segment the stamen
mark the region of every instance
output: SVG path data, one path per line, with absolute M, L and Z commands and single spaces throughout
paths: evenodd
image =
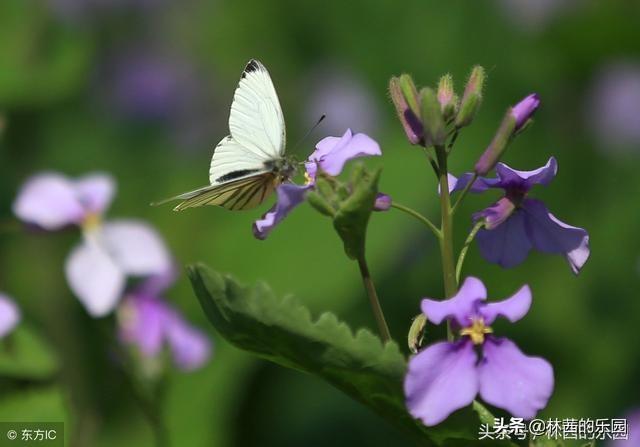
M 485 325 L 483 318 L 473 318 L 471 326 L 464 328 L 460 331 L 460 336 L 469 336 L 473 344 L 478 345 L 484 343 L 485 335 L 487 334 L 494 333 L 491 327 Z
M 82 229 L 86 232 L 90 232 L 100 227 L 101 223 L 101 215 L 98 213 L 88 213 L 85 217 L 81 224 Z

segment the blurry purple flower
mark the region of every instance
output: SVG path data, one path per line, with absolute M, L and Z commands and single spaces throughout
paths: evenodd
M 632 62 L 628 61 L 611 64 L 603 68 L 593 81 L 586 110 L 587 114 L 587 127 L 598 139 L 603 150 L 608 152 L 612 150 L 625 151 L 637 151 L 640 144 L 640 62 Z
M 125 11 L 138 10 L 145 11 L 165 3 L 165 0 L 48 0 L 49 5 L 54 15 L 63 21 L 76 22 L 102 17 L 106 14 Z
M 521 29 L 532 31 L 538 31 L 560 16 L 576 8 L 580 3 L 575 0 L 498 0 L 499 5 L 507 16 L 513 20 L 515 26 Z
M 321 126 L 325 134 L 338 134 L 344 130 L 344 123 L 350 123 L 352 128 L 362 132 L 369 133 L 374 132 L 378 127 L 380 116 L 378 104 L 367 87 L 354 77 L 339 69 L 328 69 L 315 73 L 313 78 L 306 83 L 310 86 L 309 99 L 305 101 L 306 107 L 304 114 L 308 122 L 315 122 L 322 114 L 327 115 Z
M 507 411 L 518 418 L 532 419 L 539 410 L 545 407 L 552 393 L 554 382 L 552 367 L 545 359 L 525 356 L 511 340 L 494 336 L 490 325 L 500 316 L 512 322 L 518 321 L 525 316 L 531 305 L 531 292 L 528 286 L 524 286 L 511 297 L 502 301 L 487 303 L 485 286 L 479 279 L 471 277 L 465 280 L 458 293 L 452 298 L 442 301 L 423 299 L 421 307 L 428 320 L 434 324 L 440 324 L 448 319 L 461 336 L 455 342 L 439 342 L 427 347 L 410 359 L 404 385 L 407 406 L 411 415 L 422 420 L 425 425 L 430 426 L 440 423 L 456 410 L 471 404 L 477 394 L 487 403 Z M 482 348 L 479 359 L 476 348 Z
M 511 112 L 515 118 L 516 122 L 516 131 L 520 129 L 533 115 L 539 106 L 540 102 L 539 96 L 534 93 L 529 95 L 519 102 L 519 103 L 512 107 Z
M 385 211 L 389 210 L 392 204 L 392 199 L 389 195 L 382 193 L 378 193 L 374 205 L 374 211 Z
M 470 190 L 478 193 L 489 188 L 499 188 L 505 190 L 505 196 L 491 206 L 475 214 L 474 221 L 485 219 L 486 227 L 478 231 L 477 238 L 482 256 L 489 262 L 496 263 L 505 268 L 513 267 L 523 262 L 532 248 L 545 253 L 563 255 L 567 260 L 573 272 L 577 274 L 586 262 L 590 254 L 588 233 L 584 229 L 568 225 L 551 214 L 542 201 L 527 197 L 529 191 L 535 184 L 548 185 L 557 173 L 557 162 L 552 156 L 545 166 L 531 171 L 517 171 L 502 163 L 498 163 L 496 167 L 497 178 L 478 178 Z M 471 179 L 472 175 L 468 173 L 457 179 L 450 177 L 450 190 L 454 191 L 463 189 Z
M 160 354 L 165 346 L 169 346 L 174 362 L 178 368 L 188 371 L 194 370 L 202 366 L 210 357 L 212 348 L 211 343 L 205 333 L 189 325 L 178 312 L 167 304 L 159 295 L 173 282 L 176 273 L 172 270 L 147 279 L 136 289 L 126 297 L 119 308 L 118 317 L 121 339 L 126 343 L 136 345 L 144 357 L 155 358 Z
M 379 144 L 366 135 L 361 133 L 353 134 L 349 128 L 342 137 L 326 137 L 316 144 L 316 150 L 309 156 L 305 166 L 307 182 L 304 186 L 291 183 L 282 184 L 277 189 L 277 200 L 275 205 L 260 219 L 254 223 L 253 230 L 255 237 L 259 239 L 265 239 L 274 227 L 279 223 L 296 207 L 305 200 L 306 194 L 314 185 L 318 166 L 329 175 L 336 176 L 340 174 L 347 161 L 359 157 L 381 155 Z
M 4 294 L 0 293 L 0 340 L 14 330 L 15 326 L 19 323 L 21 316 L 20 311 L 14 301 Z
M 624 419 L 626 419 L 628 425 L 628 429 L 626 439 L 622 439 L 624 435 L 621 430 L 616 433 L 611 432 L 612 436 L 617 436 L 620 438 L 615 438 L 607 443 L 607 447 L 637 447 L 640 443 L 640 409 L 636 409 L 626 415 Z
M 71 225 L 78 225 L 83 231 L 83 241 L 72 250 L 66 261 L 65 272 L 70 287 L 91 315 L 97 317 L 106 315 L 114 309 L 124 289 L 127 276 L 146 276 L 166 271 L 171 264 L 170 256 L 161 238 L 153 228 L 141 221 L 120 219 L 102 223 L 102 215 L 110 203 L 115 189 L 113 178 L 104 174 L 93 174 L 74 181 L 56 173 L 42 173 L 34 176 L 26 181 L 19 192 L 13 206 L 14 214 L 24 222 L 52 231 Z
M 186 110 L 188 102 L 195 96 L 196 84 L 193 74 L 185 61 L 173 56 L 149 48 L 138 48 L 122 54 L 112 62 L 109 68 L 109 77 L 106 81 L 110 93 L 108 98 L 116 109 L 129 117 L 144 120 L 164 120 L 177 116 Z

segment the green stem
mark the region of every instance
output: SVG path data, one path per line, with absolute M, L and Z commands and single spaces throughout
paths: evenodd
M 471 188 L 476 180 L 478 176 L 474 171 L 474 173 L 472 177 L 458 197 L 458 198 L 453 206 L 452 211 L 454 215 L 456 211 Z
M 476 223 L 469 234 L 461 250 L 457 261 L 456 268 L 456 280 L 459 284 L 462 267 L 468 250 L 470 246 L 478 232 L 485 224 L 484 219 Z
M 444 146 L 436 147 L 436 153 L 438 158 L 441 214 L 440 245 L 442 267 L 445 293 L 446 298 L 452 297 L 457 292 L 457 285 L 455 271 L 453 244 L 453 231 L 452 212 L 448 181 L 447 152 Z M 453 341 L 453 334 L 448 323 L 447 326 L 448 340 Z
M 365 289 L 369 298 L 372 310 L 377 323 L 380 335 L 384 343 L 385 343 L 391 340 L 390 332 L 387 325 L 378 297 L 375 287 L 373 283 L 369 269 L 363 254 L 363 256 L 358 259 L 358 264 Z
M 390 207 L 397 209 L 406 213 L 417 219 L 431 230 L 435 236 L 439 239 L 441 238 L 441 233 L 439 229 L 426 217 L 413 209 L 393 201 Z

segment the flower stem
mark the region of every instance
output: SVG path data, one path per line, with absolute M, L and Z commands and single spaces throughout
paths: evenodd
M 358 264 L 365 289 L 369 298 L 372 310 L 377 323 L 380 335 L 384 343 L 388 342 L 391 338 L 389 330 L 381 307 L 375 287 L 373 283 L 369 269 L 364 256 L 358 257 Z
M 422 223 L 428 227 L 439 240 L 441 237 L 441 233 L 439 229 L 426 217 L 413 209 L 398 203 L 392 200 L 391 208 L 395 208 L 408 214 L 417 219 Z
M 444 146 L 440 146 L 436 148 L 436 153 L 438 158 L 441 214 L 440 243 L 441 258 L 445 293 L 446 298 L 452 297 L 457 292 L 457 283 L 455 273 L 455 269 L 453 247 L 453 231 L 452 212 L 448 181 L 447 152 Z M 453 341 L 453 334 L 450 325 L 447 324 L 448 341 Z
M 475 224 L 464 243 L 463 247 L 460 252 L 457 262 L 456 267 L 456 280 L 459 284 L 462 267 L 468 250 L 470 246 L 478 232 L 485 224 L 484 220 L 480 220 Z
M 455 213 L 457 209 L 462 202 L 465 197 L 470 190 L 477 178 L 478 177 L 475 171 L 472 177 L 458 197 L 458 198 L 453 206 L 452 211 L 452 213 Z

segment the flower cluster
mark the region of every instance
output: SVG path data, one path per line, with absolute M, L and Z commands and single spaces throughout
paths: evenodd
M 511 340 L 495 336 L 491 326 L 499 316 L 513 323 L 523 318 L 531 306 L 532 294 L 529 286 L 524 286 L 510 298 L 497 302 L 488 302 L 485 286 L 478 278 L 469 277 L 457 290 L 457 284 L 468 245 L 476 238 L 483 258 L 506 268 L 521 264 L 532 249 L 545 253 L 563 255 L 574 274 L 579 273 L 589 257 L 589 235 L 584 229 L 566 224 L 551 213 L 542 201 L 528 196 L 534 185 L 548 185 L 557 174 L 557 160 L 552 156 L 545 166 L 531 171 L 516 170 L 500 161 L 511 142 L 527 128 L 540 104 L 538 94 L 530 94 L 507 110 L 492 140 L 475 164 L 473 171 L 456 178 L 447 170 L 447 161 L 459 133 L 473 121 L 482 99 L 485 70 L 476 66 L 472 71 L 461 99 L 454 93 L 451 75 L 442 77 L 436 92 L 427 87 L 418 91 L 409 75 L 391 78 L 390 93 L 409 143 L 423 147 L 439 180 L 442 225 L 439 229 L 425 217 L 414 211 L 409 212 L 426 223 L 439 239 L 441 249 L 445 290 L 449 298 L 441 301 L 422 299 L 422 314 L 415 319 L 409 336 L 410 348 L 416 353 L 420 334 L 427 322 L 438 325 L 446 321 L 450 334 L 448 341 L 432 343 L 410 359 L 404 385 L 407 407 L 411 415 L 429 426 L 440 423 L 456 410 L 471 404 L 478 394 L 486 402 L 523 419 L 531 419 L 547 404 L 554 386 L 553 368 L 545 359 L 525 356 Z M 490 189 L 501 189 L 505 195 L 489 207 L 472 214 L 473 228 L 455 264 L 453 255 L 452 216 L 468 192 L 481 193 Z M 451 194 L 458 192 L 457 202 L 451 206 Z M 487 177 L 495 169 L 496 177 Z
M 66 260 L 65 273 L 70 288 L 92 317 L 104 317 L 118 308 L 121 338 L 124 342 L 137 345 L 145 357 L 157 357 L 165 343 L 169 346 L 178 367 L 187 370 L 198 368 L 208 359 L 211 349 L 210 342 L 204 334 L 191 326 L 159 296 L 171 283 L 175 277 L 175 268 L 170 253 L 161 237 L 153 227 L 143 221 L 128 219 L 104 220 L 104 213 L 112 201 L 115 191 L 115 181 L 107 174 L 90 174 L 75 180 L 53 172 L 36 174 L 26 181 L 20 190 L 13 205 L 15 215 L 29 226 L 51 232 L 70 227 L 78 227 L 82 234 L 82 241 L 72 249 Z M 141 284 L 128 292 L 127 282 L 131 278 L 142 279 Z M 6 311 L 0 308 L 0 317 L 11 321 Z M 0 307 L 8 307 L 4 301 L 0 301 Z

